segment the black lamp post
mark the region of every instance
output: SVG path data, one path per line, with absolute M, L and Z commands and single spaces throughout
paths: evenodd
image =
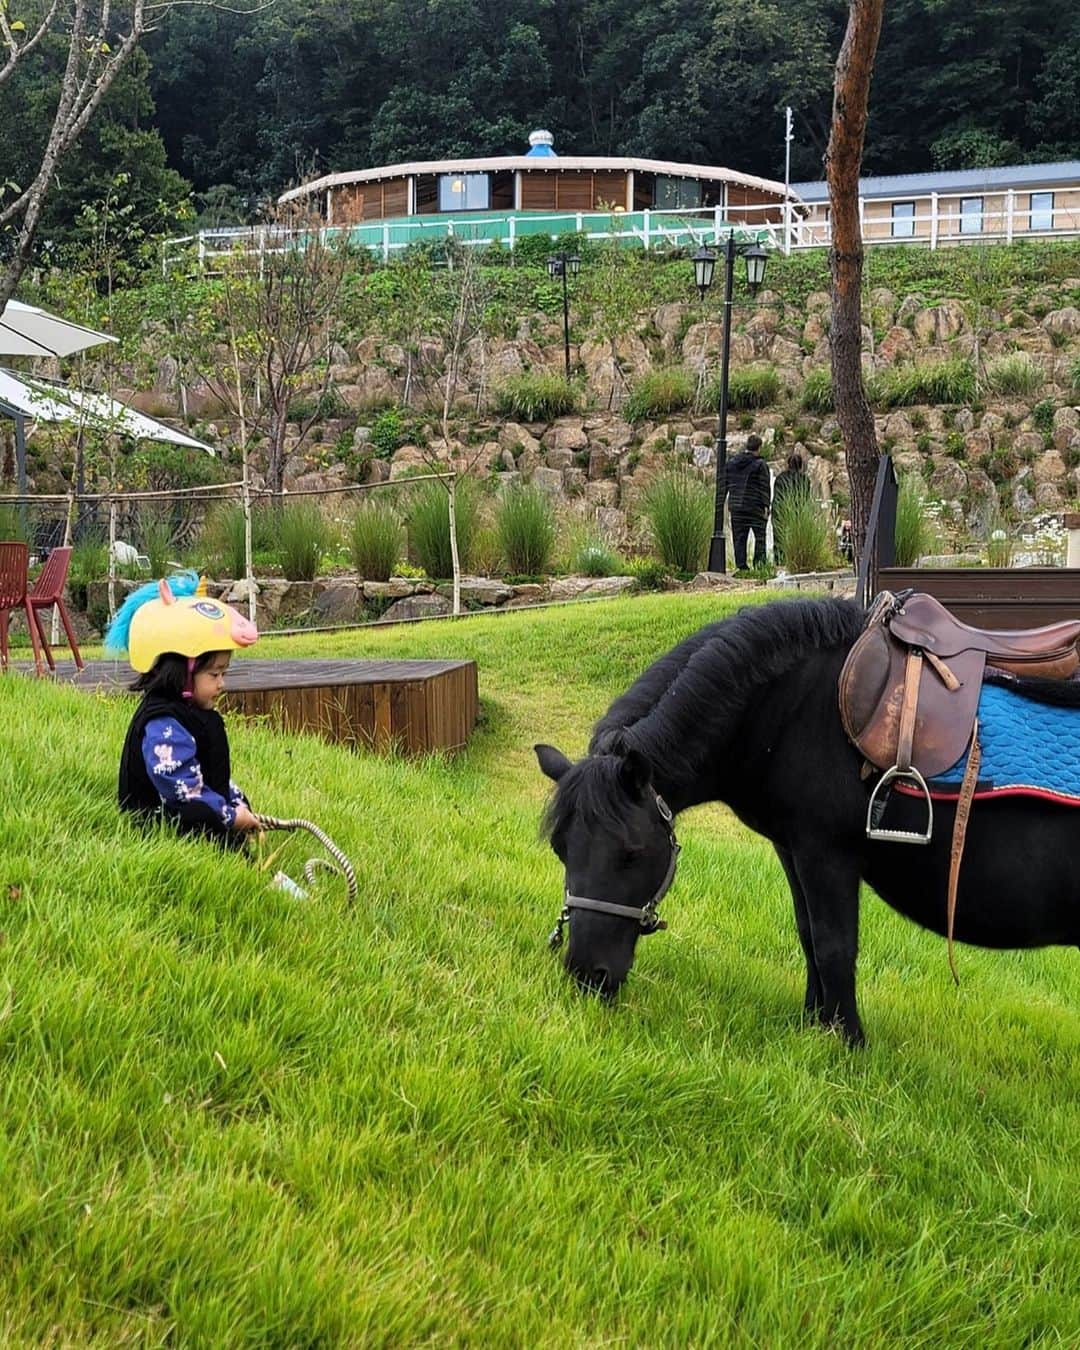
M 714 527 L 709 552 L 708 571 L 722 573 L 726 572 L 726 543 L 724 535 L 723 514 L 726 494 L 727 416 L 732 303 L 735 258 L 740 251 L 745 259 L 747 285 L 751 295 L 755 295 L 763 283 L 767 258 L 766 250 L 756 243 L 749 246 L 737 244 L 732 230 L 724 244 L 725 279 L 720 396 L 716 446 Z M 703 299 L 713 280 L 718 255 L 702 245 L 692 257 L 699 296 Z
M 566 382 L 570 383 L 571 375 L 569 334 L 568 275 L 576 278 L 580 270 L 581 260 L 579 256 L 562 252 L 548 257 L 547 268 L 549 276 L 553 279 L 562 278 L 564 322 L 564 357 Z

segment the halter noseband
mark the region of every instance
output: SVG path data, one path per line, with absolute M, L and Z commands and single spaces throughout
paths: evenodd
M 680 850 L 673 824 L 673 813 L 659 793 L 654 793 L 657 808 L 667 827 L 671 851 L 666 873 L 655 893 L 642 907 L 636 907 L 572 895 L 568 890 L 564 890 L 564 905 L 556 925 L 548 939 L 548 947 L 554 952 L 562 945 L 564 928 L 569 921 L 573 908 L 608 914 L 637 921 L 644 933 L 652 933 L 668 926 L 658 915 L 658 907 L 673 882 Z

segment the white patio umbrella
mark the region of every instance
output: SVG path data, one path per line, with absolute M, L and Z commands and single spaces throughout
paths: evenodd
M 64 357 L 87 348 L 118 340 L 113 337 L 74 323 L 36 307 L 9 300 L 0 315 L 0 355 L 10 355 L 40 357 Z

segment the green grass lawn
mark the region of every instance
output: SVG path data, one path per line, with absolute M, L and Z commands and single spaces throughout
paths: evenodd
M 264 641 L 257 655 L 476 657 L 483 718 L 469 749 L 454 759 L 374 759 L 232 719 L 234 775 L 263 811 L 314 818 L 351 854 L 362 882 L 359 907 L 348 913 L 334 879 L 309 903 L 267 889 L 264 874 L 207 846 L 137 835 L 114 810 L 115 769 L 130 704 L 7 676 L 0 690 L 0 1344 L 68 1346 L 733 1345 L 780 1347 L 1080 1345 L 1080 959 L 1075 951 L 992 954 L 960 948 L 961 989 L 951 986 L 943 945 L 870 898 L 864 909 L 860 991 L 870 1049 L 851 1054 L 832 1035 L 797 1029 L 804 971 L 785 883 L 770 849 L 717 806 L 686 813 L 679 876 L 664 908 L 672 929 L 648 941 L 615 1008 L 576 995 L 543 945 L 561 902 L 561 870 L 536 828 L 546 789 L 529 747 L 543 738 L 578 756 L 594 720 L 649 660 L 726 607 L 713 596 L 661 596 L 463 622 Z M 284 864 L 296 876 L 308 848 L 290 838 Z

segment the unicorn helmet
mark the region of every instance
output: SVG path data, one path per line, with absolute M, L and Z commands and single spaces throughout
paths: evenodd
M 106 634 L 106 649 L 127 651 L 130 663 L 137 672 L 147 673 L 162 654 L 173 653 L 188 658 L 189 663 L 208 652 L 237 650 L 252 645 L 258 638 L 257 628 L 233 607 L 208 597 L 203 583 L 192 575 L 175 578 L 144 587 L 129 597 Z

